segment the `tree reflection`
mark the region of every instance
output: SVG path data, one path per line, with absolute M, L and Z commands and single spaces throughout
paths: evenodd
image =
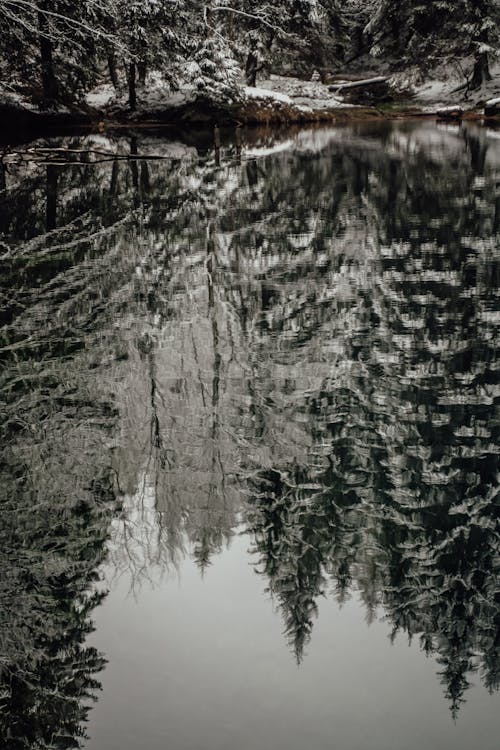
M 92 358 L 105 353 L 97 339 L 84 331 L 95 311 L 90 307 L 83 314 L 79 308 L 82 299 L 73 286 L 74 298 L 69 300 L 52 278 L 52 293 L 41 299 L 27 287 L 14 290 L 26 304 L 8 309 L 9 326 L 4 326 L 1 353 L 3 363 L 0 386 L 2 412 L 0 462 L 2 467 L 0 545 L 0 693 L 1 697 L 0 734 L 7 748 L 76 748 L 84 735 L 84 723 L 91 703 L 100 686 L 95 676 L 106 664 L 103 655 L 85 641 L 92 630 L 91 613 L 105 595 L 94 588 L 97 567 L 103 559 L 107 529 L 114 510 L 112 482 L 104 448 L 107 430 L 113 425 L 113 407 L 106 390 L 97 386 Z M 73 321 L 73 328 L 68 330 L 68 319 Z M 75 268 L 67 272 L 71 279 Z
M 369 181 L 364 163 L 353 171 L 353 204 L 363 198 L 350 228 L 357 257 L 345 254 L 347 238 L 340 236 L 322 263 L 321 273 L 309 255 L 316 244 L 321 253 L 333 230 L 310 235 L 310 224 L 296 227 L 292 240 L 309 231 L 301 262 L 296 251 L 265 282 L 273 290 L 272 309 L 267 295 L 264 334 L 278 353 L 269 353 L 277 369 L 288 368 L 279 404 L 289 403 L 293 418 L 306 425 L 311 444 L 306 460 L 299 464 L 285 460 L 260 473 L 248 517 L 261 572 L 270 580 L 270 590 L 282 611 L 286 634 L 299 660 L 310 634 L 319 596 L 327 592 L 331 580 L 341 599 L 349 587 L 359 590 L 370 617 L 378 604 L 382 604 L 394 628 L 419 638 L 424 649 L 437 655 L 444 687 L 454 714 L 458 709 L 471 674 L 478 670 L 488 688 L 498 687 L 498 608 L 492 583 L 497 576 L 498 538 L 496 488 L 498 466 L 497 429 L 492 418 L 497 402 L 495 358 L 498 258 L 494 248 L 498 235 L 498 214 L 483 200 L 494 172 L 485 172 L 480 181 L 465 163 L 456 177 L 436 178 L 441 166 L 425 158 L 425 150 L 412 171 L 412 161 L 390 163 L 391 181 Z M 367 206 L 376 207 L 376 224 L 358 218 Z M 300 375 L 313 370 L 319 382 L 304 388 Z M 345 173 L 337 162 L 335 173 L 340 184 Z M 362 240 L 365 226 L 372 228 L 366 234 L 372 247 Z M 478 184 L 480 199 L 469 188 Z M 326 197 L 310 203 L 325 206 Z
M 158 153 L 163 144 L 146 140 L 108 142 L 118 153 L 136 156 L 132 163 L 77 164 L 20 178 L 12 193 L 27 212 L 21 221 L 11 197 L 3 208 L 1 228 L 11 244 L 2 259 L 4 303 L 1 354 L 5 367 L 7 428 L 17 435 L 10 453 L 3 456 L 5 507 L 13 520 L 7 548 L 25 579 L 15 584 L 25 608 L 39 590 L 47 591 L 38 624 L 52 611 L 57 622 L 41 642 L 40 625 L 31 626 L 30 646 L 53 671 L 44 715 L 69 717 L 64 730 L 76 743 L 84 702 L 102 658 L 83 644 L 96 598 L 87 593 L 102 554 L 110 512 L 107 503 L 111 475 L 123 507 L 110 526 L 109 561 L 115 572 L 128 571 L 135 586 L 154 569 L 167 570 L 189 553 L 203 572 L 238 529 L 251 536 L 256 571 L 263 576 L 283 618 L 285 638 L 299 663 L 311 638 L 320 597 L 334 595 L 341 604 L 355 591 L 365 604 L 369 622 L 382 607 L 394 638 L 399 631 L 419 640 L 424 651 L 436 655 L 445 694 L 455 714 L 475 672 L 490 691 L 498 688 L 498 464 L 497 385 L 499 212 L 495 195 L 500 159 L 484 131 L 366 125 L 355 128 L 295 135 L 296 149 L 257 158 L 259 142 L 243 147 L 241 163 L 232 161 L 234 149 L 221 150 L 219 164 L 184 147 L 168 161 L 140 161 L 141 153 Z M 21 716 L 45 685 L 42 676 L 21 682 L 24 662 L 12 654 L 6 662 L 4 684 L 25 686 L 7 693 L 11 715 Z M 19 549 L 24 548 L 38 561 L 59 545 L 66 566 L 53 583 L 29 582 L 33 563 L 20 564 Z M 70 478 L 84 445 L 88 467 L 100 466 L 99 481 L 82 472 L 76 493 Z M 79 681 L 67 694 L 71 711 L 59 702 L 70 659 Z M 1 632 L 26 633 L 20 620 L 5 619 Z M 51 528 L 52 508 L 59 508 L 66 525 Z M 18 730 L 33 744 L 40 727 Z M 43 508 L 43 521 L 26 509 Z M 59 436 L 45 444 L 44 434 Z

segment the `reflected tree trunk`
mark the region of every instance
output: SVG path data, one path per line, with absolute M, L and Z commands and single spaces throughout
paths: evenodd
M 137 160 L 134 158 L 130 160 L 130 165 L 132 176 L 132 181 L 134 189 L 138 192 L 139 190 L 139 177 Z M 137 137 L 133 136 L 130 140 L 130 154 L 135 157 L 138 153 L 137 142 Z
M 242 150 L 241 127 L 237 127 L 235 131 L 236 156 L 236 160 L 239 165 L 241 165 Z
M 464 136 L 470 156 L 470 162 L 474 175 L 483 175 L 485 170 L 487 151 L 488 153 L 488 145 L 487 141 L 483 141 L 479 138 L 472 134 L 466 129 L 464 129 Z
M 215 475 L 217 462 L 222 469 L 218 443 L 219 439 L 219 393 L 222 358 L 219 345 L 219 333 L 215 300 L 214 287 L 217 264 L 215 228 L 211 221 L 208 228 L 207 249 L 207 271 L 208 293 L 208 313 L 210 318 L 212 335 L 213 357 L 212 398 L 212 428 L 211 432 L 212 444 L 212 489 L 216 489 Z M 223 470 L 221 472 L 221 481 L 224 482 Z
M 207 272 L 208 294 L 208 312 L 211 323 L 214 361 L 213 367 L 212 390 L 212 403 L 213 415 L 212 438 L 215 440 L 217 436 L 217 424 L 219 396 L 219 391 L 221 360 L 221 355 L 219 349 L 219 335 L 215 302 L 214 287 L 216 268 L 216 243 L 214 226 L 211 221 L 208 228 L 207 251 Z
M 141 195 L 144 196 L 149 193 L 151 188 L 150 181 L 149 167 L 147 161 L 142 161 L 140 167 L 140 183 Z
M 110 186 L 109 193 L 111 197 L 115 197 L 118 192 L 118 185 L 119 165 L 118 161 L 114 160 L 112 165 L 112 169 L 110 182 Z
M 57 197 L 58 175 L 57 167 L 53 165 L 48 165 L 46 169 L 46 232 L 53 230 L 56 226 L 57 222 Z
M 220 164 L 220 155 L 221 139 L 220 128 L 216 125 L 214 129 L 214 136 L 215 158 L 215 162 L 218 167 Z

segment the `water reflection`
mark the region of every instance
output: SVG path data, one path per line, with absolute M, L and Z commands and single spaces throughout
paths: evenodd
M 84 711 L 82 697 L 98 685 L 89 676 L 103 664 L 81 646 L 96 601 L 85 597 L 102 553 L 111 505 L 101 500 L 102 488 L 113 486 L 123 508 L 111 523 L 110 568 L 114 575 L 127 571 L 135 588 L 149 580 L 153 570 L 176 568 L 187 553 L 203 572 L 236 532 L 250 537 L 255 573 L 263 577 L 283 620 L 285 638 L 299 664 L 312 636 L 320 596 L 333 596 L 340 602 L 359 592 L 369 620 L 383 609 L 392 638 L 401 630 L 435 656 L 449 707 L 455 716 L 475 673 L 491 692 L 498 688 L 498 313 L 500 148 L 483 129 L 369 125 L 293 135 L 286 147 L 255 134 L 253 145 L 222 147 L 218 165 L 211 153 L 141 137 L 128 140 L 81 139 L 68 145 L 80 154 L 73 164 L 38 163 L 10 154 L 0 225 L 6 244 L 2 260 L 2 407 L 16 436 L 2 449 L 2 505 L 13 521 L 3 529 L 4 568 L 19 571 L 3 595 L 10 612 L 19 611 L 13 592 L 35 621 L 30 600 L 41 588 L 30 576 L 50 553 L 65 570 L 48 579 L 36 623 L 26 628 L 9 616 L 1 621 L 4 706 L 9 735 L 34 746 L 42 737 L 55 747 L 76 746 Z M 86 665 L 69 711 L 60 707 L 65 670 L 56 669 L 47 692 L 43 677 L 26 667 L 26 654 L 36 652 L 44 675 L 56 662 L 51 655 L 76 649 Z M 48 705 L 44 727 L 29 716 L 25 697 L 44 691 Z M 47 613 L 69 610 L 77 625 L 46 628 Z M 52 518 L 59 507 L 66 524 L 56 534 Z M 23 631 L 23 647 L 6 637 Z

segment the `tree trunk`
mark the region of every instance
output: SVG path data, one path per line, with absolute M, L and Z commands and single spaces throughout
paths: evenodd
M 247 86 L 256 87 L 256 82 L 258 62 L 257 56 L 253 49 L 251 50 L 247 57 L 245 68 L 245 72 L 246 82 Z
M 353 35 L 354 41 L 354 54 L 356 55 L 361 54 L 364 50 L 364 28 L 362 24 L 357 24 L 355 28 Z
M 129 106 L 132 111 L 136 110 L 137 103 L 136 92 L 136 66 L 134 62 L 130 62 L 128 68 L 128 73 L 127 77 L 128 81 L 129 103 Z
M 118 90 L 119 84 L 117 69 L 116 57 L 115 57 L 114 53 L 109 53 L 107 57 L 108 68 L 111 81 L 114 88 Z
M 143 198 L 149 194 L 151 188 L 149 170 L 148 161 L 142 161 L 140 169 L 140 181 L 141 197 Z
M 140 61 L 137 66 L 138 76 L 139 82 L 143 85 L 144 85 L 146 81 L 147 67 L 147 63 L 143 61 Z
M 491 80 L 491 74 L 489 69 L 488 52 L 480 52 L 476 54 L 473 73 L 470 83 L 469 88 L 474 90 L 480 88 L 484 82 Z
M 113 160 L 111 179 L 110 183 L 109 196 L 114 199 L 118 193 L 118 185 L 119 165 L 117 160 Z
M 44 106 L 49 106 L 57 100 L 58 94 L 58 86 L 54 71 L 53 56 L 53 45 L 51 39 L 47 38 L 48 28 L 47 16 L 45 14 L 48 5 L 47 0 L 44 0 L 38 4 L 38 27 L 40 32 L 39 39 L 39 44 L 41 64 L 41 74 Z
M 338 61 L 343 62 L 345 61 L 345 49 L 343 43 L 339 42 L 335 44 L 335 56 Z
M 139 199 L 139 178 L 138 165 L 137 160 L 134 158 L 130 160 L 130 167 L 132 175 L 132 180 L 133 186 Z M 135 157 L 138 153 L 137 136 L 132 136 L 130 140 L 130 154 Z

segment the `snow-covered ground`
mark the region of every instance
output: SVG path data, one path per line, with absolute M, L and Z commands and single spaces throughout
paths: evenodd
M 148 76 L 145 85 L 137 84 L 137 95 L 138 113 L 159 110 L 163 108 L 172 108 L 179 107 L 194 98 L 194 90 L 192 86 L 185 86 L 178 91 L 173 91 L 162 75 L 156 71 L 152 71 Z M 128 93 L 125 87 L 121 87 L 117 92 L 109 82 L 96 87 L 86 95 L 85 100 L 88 105 L 100 110 L 128 109 Z
M 0 86 L 0 106 L 19 107 L 34 112 L 38 112 L 38 107 L 22 95 L 7 88 L 3 91 Z
M 275 91 L 268 88 L 245 86 L 244 91 L 245 97 L 256 99 L 268 99 L 277 102 L 292 104 L 292 100 L 291 97 L 278 91 Z
M 451 106 L 461 106 L 466 110 L 483 107 L 486 101 L 500 98 L 500 62 L 491 66 L 492 79 L 479 90 L 468 92 L 463 84 L 472 69 L 471 60 L 462 64 L 444 65 L 429 77 L 424 78 L 417 69 L 408 69 L 389 78 L 396 91 L 401 91 L 401 105 L 410 104 L 426 112 L 433 112 Z M 318 80 L 305 81 L 297 78 L 275 75 L 270 75 L 266 80 L 258 80 L 256 88 L 245 86 L 242 79 L 241 88 L 244 99 L 261 103 L 269 110 L 290 107 L 306 113 L 354 106 L 343 101 L 338 94 L 334 95 L 329 88 Z M 186 84 L 174 92 L 163 75 L 156 71 L 150 71 L 146 85 L 137 85 L 138 118 L 145 114 L 176 108 L 194 101 L 198 93 L 194 85 L 186 80 Z M 127 91 L 124 80 L 118 92 L 110 83 L 101 83 L 85 96 L 87 105 L 103 113 L 103 117 L 111 117 L 119 111 L 126 112 L 128 108 Z M 33 111 L 39 111 L 37 107 L 12 90 L 2 92 L 0 85 L 0 105 L 24 108 Z M 367 78 L 383 70 L 368 68 L 355 70 L 357 78 Z M 59 108 L 60 113 L 68 109 Z
M 329 90 L 328 86 L 318 81 L 305 81 L 297 78 L 274 75 L 272 75 L 267 79 L 260 82 L 258 89 L 252 89 L 251 91 L 267 92 L 267 96 L 281 97 L 281 102 L 285 96 L 288 103 L 304 108 L 319 109 L 327 109 L 346 106 L 344 102 L 340 99 L 335 97 Z
M 115 89 L 111 83 L 106 83 L 98 86 L 93 89 L 86 95 L 85 99 L 88 105 L 97 109 L 102 109 L 108 106 L 115 96 Z
M 481 89 L 469 91 L 463 86 L 466 75 L 464 68 L 453 65 L 444 66 L 433 74 L 431 78 L 422 81 L 414 79 L 412 85 L 411 74 L 401 74 L 399 82 L 404 85 L 406 75 L 408 85 L 414 89 L 414 102 L 423 108 L 435 111 L 438 108 L 454 105 L 461 105 L 466 109 L 470 109 L 483 106 L 486 100 L 500 96 L 500 64 L 497 63 L 491 66 L 492 80 L 485 83 Z M 467 72 L 470 73 L 471 65 L 468 65 Z
M 305 81 L 296 78 L 272 75 L 256 87 L 242 86 L 244 97 L 261 101 L 292 106 L 302 109 L 310 108 L 315 110 L 347 106 L 339 99 L 332 95 L 327 86 L 319 82 Z M 172 92 L 161 76 L 154 72 L 149 74 L 146 86 L 140 86 L 137 90 L 138 107 L 140 111 L 150 111 L 179 106 L 195 98 L 195 92 L 192 86 L 183 86 L 178 92 Z M 86 103 L 91 107 L 104 110 L 120 107 L 127 108 L 127 94 L 125 90 L 116 93 L 111 84 L 101 84 L 86 95 Z

